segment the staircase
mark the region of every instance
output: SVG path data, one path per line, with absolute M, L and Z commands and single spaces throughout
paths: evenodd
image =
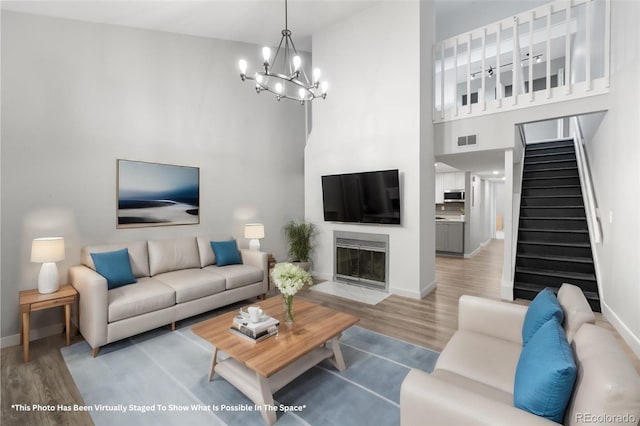
M 600 311 L 600 305 L 594 266 L 573 141 L 571 138 L 526 145 L 524 164 L 514 286 L 514 297 L 532 300 L 542 288 L 549 287 L 556 291 L 562 283 L 567 282 L 581 287 L 589 303 L 594 311 Z

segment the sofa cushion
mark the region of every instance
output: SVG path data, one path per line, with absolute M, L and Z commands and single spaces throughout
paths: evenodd
M 556 318 L 552 318 L 540 327 L 536 333 L 532 336 L 528 344 L 524 346 L 517 366 L 514 389 L 514 406 L 559 423 L 563 421 L 565 411 L 573 390 L 576 377 L 576 367 L 572 351 L 562 327 Z
M 527 345 L 528 342 L 541 326 L 554 317 L 562 324 L 564 317 L 563 311 L 553 291 L 547 287 L 539 292 L 530 304 L 525 315 L 522 331 L 522 337 L 523 345 Z
M 602 416 L 606 414 L 612 421 L 605 424 L 614 424 L 617 415 L 618 424 L 632 425 L 640 420 L 640 376 L 629 359 L 629 355 L 624 350 L 612 333 L 602 327 L 590 324 L 584 324 L 575 335 L 572 346 L 575 352 L 576 364 L 578 371 L 575 388 L 565 414 L 565 419 L 577 420 L 571 423 L 586 423 L 585 414 L 592 414 Z
M 153 240 L 148 242 L 150 272 L 152 276 L 166 272 L 200 267 L 200 260 L 196 241 L 195 237 L 188 237 L 186 238 L 159 240 Z
M 91 253 L 91 257 L 94 263 L 97 272 L 101 275 L 106 278 L 108 289 L 113 289 L 125 285 L 131 284 L 137 281 L 132 272 L 131 267 L 128 250 L 124 248 L 122 249 L 109 252 L 95 253 Z
M 207 235 L 205 236 L 197 236 L 197 242 L 200 258 L 200 267 L 203 268 L 207 266 L 212 265 L 216 263 L 215 255 L 212 248 L 210 241 L 226 241 L 234 239 L 229 235 Z
M 439 369 L 432 372 L 431 375 L 439 379 L 455 385 L 467 391 L 474 392 L 497 401 L 498 401 L 511 405 L 513 404 L 513 394 L 510 392 L 505 392 L 496 388 L 487 385 L 446 370 Z
M 238 264 L 242 264 L 242 260 L 235 240 L 229 240 L 227 241 L 211 241 L 211 246 L 216 258 L 216 264 L 219 266 L 233 265 Z
M 224 291 L 226 282 L 225 277 L 214 273 L 197 268 L 198 269 L 187 269 L 163 273 L 153 277 L 162 282 L 175 290 L 176 298 L 176 303 L 181 303 L 211 295 Z
M 564 314 L 564 318 L 563 326 L 565 330 L 568 342 L 571 343 L 579 328 L 586 323 L 595 324 L 595 316 L 582 291 L 579 287 L 566 283 L 559 288 L 557 299 L 563 310 Z
M 512 394 L 514 386 L 515 372 L 522 347 L 519 343 L 509 341 L 470 331 L 458 330 L 447 344 L 445 348 L 438 358 L 435 370 L 446 370 L 505 392 Z
M 256 267 L 242 264 L 240 265 L 234 265 L 220 266 L 214 265 L 204 268 L 204 270 L 216 273 L 218 275 L 225 277 L 226 281 L 226 288 L 227 290 L 241 287 L 263 281 L 263 271 Z
M 146 240 L 141 242 L 135 242 L 87 246 L 82 248 L 81 253 L 81 262 L 86 266 L 96 271 L 95 265 L 91 256 L 91 253 L 96 253 L 113 251 L 124 248 L 127 248 L 129 254 L 132 272 L 136 278 L 145 277 L 150 277 L 147 242 Z
M 137 284 L 119 287 L 108 292 L 108 321 L 113 322 L 155 311 L 175 305 L 175 291 L 170 287 L 157 280 L 148 277 L 139 279 Z

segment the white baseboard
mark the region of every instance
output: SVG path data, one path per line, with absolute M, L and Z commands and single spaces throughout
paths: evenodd
M 36 340 L 56 334 L 62 333 L 64 325 L 62 323 L 58 324 L 52 325 L 46 327 L 35 329 L 30 329 L 30 341 Z M 3 337 L 0 340 L 0 348 L 2 348 L 20 345 L 20 333 L 12 335 Z
M 394 288 L 390 287 L 388 291 L 392 294 L 400 296 L 419 300 L 423 298 L 431 292 L 436 289 L 437 285 L 437 281 L 433 281 L 433 282 L 419 292 L 409 291 L 407 290 Z
M 510 281 L 504 281 L 503 279 L 501 286 L 501 298 L 505 300 L 513 301 L 514 300 L 513 287 L 513 282 L 509 280 Z
M 312 278 L 313 277 L 317 279 L 325 280 L 330 281 L 328 280 L 333 280 L 333 275 L 330 273 L 326 273 L 315 271 L 311 271 Z
M 467 253 L 464 254 L 464 258 L 471 258 L 473 257 L 481 250 L 482 246 L 478 246 L 473 252 L 467 254 Z
M 601 300 L 602 313 L 605 317 L 618 332 L 623 338 L 635 354 L 636 356 L 640 357 L 640 336 L 636 336 L 605 302 Z

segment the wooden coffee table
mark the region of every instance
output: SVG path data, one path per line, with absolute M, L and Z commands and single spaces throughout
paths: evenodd
M 213 345 L 213 353 L 209 375 L 209 381 L 216 373 L 233 385 L 255 403 L 266 423 L 271 426 L 276 420 L 276 410 L 273 399 L 273 394 L 300 375 L 323 360 L 329 359 L 340 372 L 346 368 L 338 341 L 342 332 L 360 320 L 356 317 L 296 298 L 294 302 L 295 323 L 289 326 L 284 323 L 284 304 L 281 296 L 275 296 L 251 306 L 259 306 L 269 315 L 280 320 L 279 334 L 257 343 L 252 342 L 233 334 L 228 330 L 237 311 L 226 313 L 193 326 L 192 331 Z M 222 361 L 218 361 L 218 350 L 226 353 L 230 357 Z

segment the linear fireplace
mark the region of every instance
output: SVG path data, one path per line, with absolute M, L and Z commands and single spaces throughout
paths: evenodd
M 389 236 L 385 234 L 358 233 L 342 231 L 334 231 L 334 241 L 335 259 L 334 280 L 351 284 L 387 291 L 388 285 L 388 246 Z

